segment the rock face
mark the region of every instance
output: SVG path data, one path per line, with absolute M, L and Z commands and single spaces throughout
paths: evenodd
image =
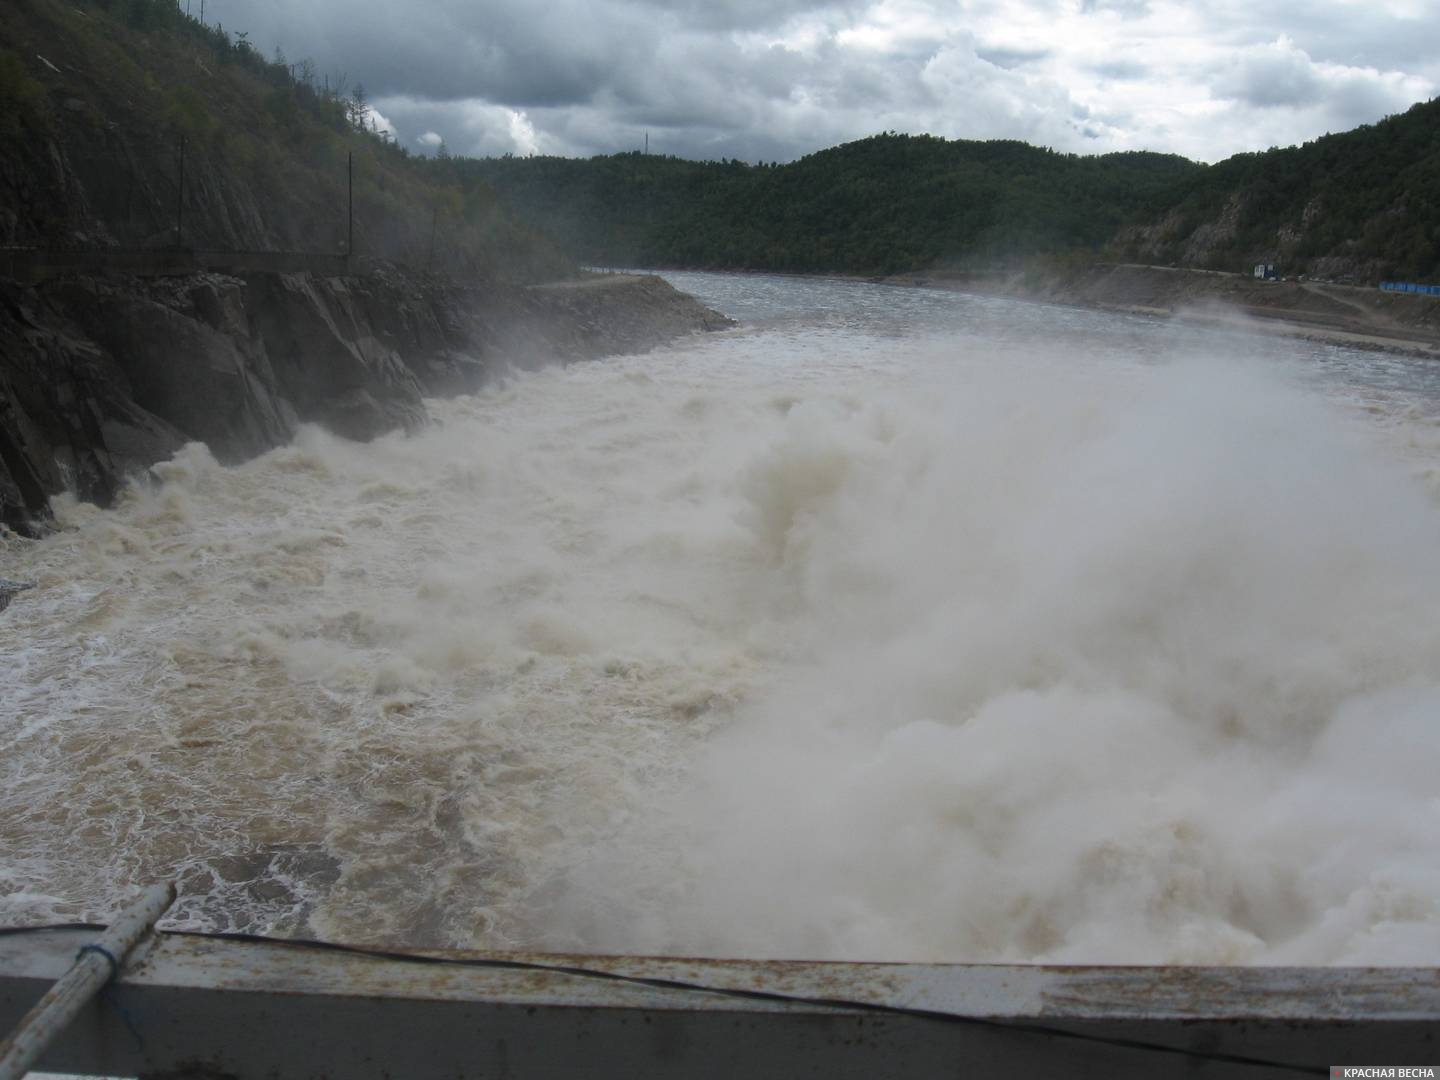
M 43 529 L 50 496 L 66 489 L 105 506 L 127 480 L 191 441 L 203 441 L 222 462 L 236 463 L 289 440 L 300 422 L 317 422 L 344 436 L 363 440 L 394 429 L 413 430 L 428 421 L 423 398 L 471 391 L 498 368 L 535 366 L 647 349 L 688 333 L 731 325 L 730 321 L 654 277 L 608 276 L 542 286 L 464 285 L 382 267 L 361 277 L 324 278 L 301 274 L 193 275 L 163 278 L 72 276 L 31 287 L 0 280 L 0 522 L 28 535 Z

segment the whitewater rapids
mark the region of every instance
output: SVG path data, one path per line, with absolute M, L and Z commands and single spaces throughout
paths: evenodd
M 308 428 L 289 446 L 232 469 L 192 445 L 107 511 L 60 500 L 61 531 L 42 542 L 0 539 L 0 576 L 37 583 L 0 617 L 0 925 L 105 917 L 135 884 L 173 877 L 183 892 L 168 925 L 312 935 L 352 942 L 865 960 L 1357 964 L 1440 964 L 1440 524 L 1434 396 L 1410 361 L 1235 335 L 1206 338 L 1140 319 L 865 285 L 688 275 L 677 283 L 750 325 L 649 355 L 516 375 L 473 397 L 433 403 L 434 427 L 359 445 Z

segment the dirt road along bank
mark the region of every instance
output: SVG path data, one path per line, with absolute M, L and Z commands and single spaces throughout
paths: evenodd
M 1099 263 L 1080 268 L 993 272 L 938 272 L 889 278 L 893 283 L 925 286 L 1177 318 L 1230 326 L 1244 323 L 1264 331 L 1440 357 L 1440 298 L 1382 291 L 1378 288 L 1303 281 L 1262 281 L 1248 275 L 1143 265 Z

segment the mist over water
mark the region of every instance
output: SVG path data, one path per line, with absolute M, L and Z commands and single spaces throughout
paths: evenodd
M 5 540 L 0 575 L 39 582 L 0 617 L 6 688 L 0 707 L 0 923 L 91 917 L 109 912 L 131 885 L 173 875 L 183 887 L 173 923 L 375 942 L 890 960 L 1343 963 L 1440 963 L 1440 687 L 1440 523 L 1435 374 L 1421 362 L 1246 335 L 1201 335 L 1147 320 L 915 290 L 746 276 L 672 276 L 748 326 L 644 356 L 519 375 L 475 397 L 434 403 L 435 427 L 360 446 L 308 429 L 290 446 L 233 469 L 191 446 L 111 512 L 64 504 L 66 530 L 39 544 Z

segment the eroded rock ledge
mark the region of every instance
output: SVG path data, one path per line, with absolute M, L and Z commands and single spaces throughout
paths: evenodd
M 105 506 L 128 478 L 192 441 L 205 442 L 221 462 L 236 463 L 288 441 L 300 422 L 317 422 L 349 438 L 366 439 L 397 428 L 414 429 L 428 420 L 423 398 L 473 391 L 495 370 L 642 351 L 689 333 L 732 325 L 730 321 L 656 277 L 606 276 L 544 286 L 466 286 L 383 267 L 361 277 L 319 277 L 303 274 L 201 274 L 162 278 L 72 276 L 29 287 L 0 279 L 0 522 L 32 535 L 45 524 L 50 496 L 66 490 Z

